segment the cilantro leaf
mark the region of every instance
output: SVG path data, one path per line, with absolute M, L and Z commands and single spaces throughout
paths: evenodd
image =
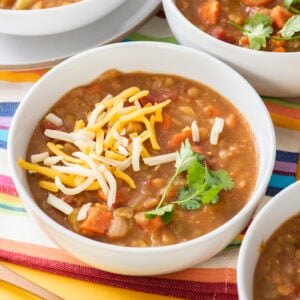
M 175 165 L 176 169 L 176 173 L 182 173 L 182 172 L 187 170 L 190 165 L 191 164 L 195 161 L 197 160 L 197 153 L 193 152 L 192 150 L 188 139 L 186 139 L 185 144 L 182 144 L 181 147 L 180 152 L 176 152 L 176 161 Z
M 219 193 L 223 188 L 223 186 L 221 185 L 213 185 L 215 186 L 210 186 L 209 189 L 208 189 L 202 193 L 202 195 L 201 199 L 202 203 L 207 205 L 208 204 L 215 204 L 217 203 L 219 199 L 218 195 Z
M 201 198 L 197 195 L 197 191 L 190 187 L 184 187 L 182 188 L 181 188 L 177 195 L 177 197 L 178 201 L 176 203 L 186 210 L 195 210 L 201 207 Z
M 164 223 L 166 224 L 170 222 L 173 214 L 173 204 L 168 204 L 162 207 L 158 208 L 157 208 L 153 210 L 146 212 L 144 216 L 148 219 L 152 219 L 156 217 L 157 216 L 161 216 Z
M 215 204 L 220 200 L 218 195 L 221 190 L 229 190 L 234 187 L 234 183 L 226 170 L 219 170 L 215 171 L 209 170 L 204 160 L 205 156 L 192 151 L 191 146 L 187 139 L 181 146 L 180 151 L 176 153 L 176 160 L 175 164 L 176 170 L 174 174 L 169 181 L 164 191 L 159 203 L 155 209 L 145 213 L 145 217 L 148 219 L 154 218 L 156 216 L 161 216 L 164 223 L 169 223 L 172 217 L 174 205 L 178 205 L 184 209 L 189 210 L 194 210 L 199 209 L 202 205 Z M 187 186 L 182 187 L 177 194 L 177 200 L 166 205 L 162 206 L 176 177 L 182 173 L 186 171 Z
M 224 170 L 210 171 L 207 168 L 207 174 L 208 172 L 210 176 L 205 180 L 209 181 L 209 184 L 212 185 L 222 185 L 224 190 L 229 190 L 233 188 L 234 187 L 234 183 L 228 172 Z
M 257 13 L 252 16 L 247 18 L 245 21 L 244 29 L 245 29 L 244 33 L 248 36 L 249 40 L 249 45 L 251 49 L 258 50 L 262 47 L 266 47 L 267 42 L 267 38 L 269 38 L 273 31 L 272 24 L 272 20 L 266 15 Z
M 295 15 L 288 19 L 288 20 L 283 27 L 279 32 L 283 37 L 292 37 L 295 33 L 300 31 L 300 15 Z

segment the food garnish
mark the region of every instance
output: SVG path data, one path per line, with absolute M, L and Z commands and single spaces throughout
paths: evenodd
M 283 37 L 272 36 L 273 30 L 272 23 L 272 19 L 266 15 L 261 13 L 257 13 L 252 16 L 248 17 L 245 22 L 244 26 L 241 26 L 235 22 L 229 21 L 229 24 L 237 28 L 243 32 L 249 39 L 249 49 L 259 50 L 262 48 L 266 47 L 268 39 L 281 40 L 285 40 L 300 39 L 300 35 L 294 35 L 300 31 L 300 15 L 296 15 L 289 18 L 281 30 L 278 32 Z
M 209 169 L 204 160 L 205 156 L 196 152 L 192 151 L 191 146 L 187 139 L 184 144 L 182 143 L 180 151 L 176 153 L 175 172 L 169 181 L 166 187 L 158 205 L 157 205 L 156 209 L 146 212 L 145 217 L 149 219 L 153 218 L 157 216 L 161 216 L 164 223 L 169 223 L 171 220 L 175 205 L 178 205 L 187 210 L 194 210 L 199 208 L 203 205 L 214 204 L 218 202 L 219 198 L 218 194 L 223 190 L 229 190 L 233 188 L 234 184 L 228 172 L 224 170 L 213 171 Z M 177 200 L 169 203 L 163 206 L 163 205 L 172 185 L 177 177 L 186 171 L 187 186 L 182 187 L 177 194 Z

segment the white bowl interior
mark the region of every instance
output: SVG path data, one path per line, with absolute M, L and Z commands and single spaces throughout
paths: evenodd
M 113 271 L 134 274 L 153 274 L 170 272 L 190 266 L 214 255 L 222 249 L 243 229 L 257 204 L 258 200 L 264 193 L 271 175 L 275 158 L 275 138 L 273 126 L 268 112 L 260 98 L 252 87 L 236 72 L 221 62 L 206 54 L 186 47 L 164 43 L 148 42 L 132 42 L 102 46 L 78 55 L 67 60 L 54 68 L 41 78 L 25 97 L 16 112 L 10 131 L 8 145 L 9 159 L 17 189 L 27 208 L 50 232 L 55 230 L 55 234 L 51 234 L 59 244 L 79 258 L 93 265 Z M 105 71 L 112 68 L 116 68 L 124 72 L 139 71 L 175 74 L 197 80 L 211 87 L 226 97 L 245 115 L 256 137 L 260 163 L 257 184 L 252 198 L 240 213 L 223 226 L 204 236 L 189 242 L 174 246 L 158 247 L 158 249 L 141 249 L 129 250 L 122 247 L 107 245 L 81 237 L 61 227 L 41 212 L 31 197 L 24 170 L 17 166 L 16 162 L 19 157 L 25 157 L 27 146 L 33 130 L 38 122 L 53 104 L 64 94 L 74 87 L 89 83 Z M 109 249 L 106 261 L 100 263 L 90 255 L 85 256 L 79 253 L 82 249 L 77 245 L 79 240 L 94 249 L 103 248 Z M 134 260 L 128 260 L 128 265 L 115 266 L 111 259 L 114 252 L 119 254 L 134 251 Z M 152 255 L 147 269 L 140 267 L 146 253 L 156 252 L 166 255 Z M 187 261 L 178 262 L 180 251 Z M 70 240 L 70 245 L 66 247 L 67 240 L 66 235 Z M 76 243 L 76 249 L 71 247 Z M 163 257 L 165 261 L 162 267 Z M 168 250 L 158 250 L 163 248 Z M 191 251 L 189 256 L 187 251 Z M 107 264 L 104 268 L 103 263 Z
M 249 227 L 246 234 L 241 247 L 238 260 L 238 276 L 237 280 L 238 284 L 238 291 L 240 299 L 253 299 L 253 278 L 256 265 L 259 255 L 259 249 L 262 242 L 266 242 L 276 229 L 287 220 L 298 213 L 300 210 L 300 203 L 299 199 L 300 191 L 300 182 L 298 181 L 279 193 L 266 204 L 256 216 Z

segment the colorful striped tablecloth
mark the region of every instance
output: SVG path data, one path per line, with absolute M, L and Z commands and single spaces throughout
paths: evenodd
M 31 268 L 112 286 L 140 291 L 189 299 L 238 299 L 236 280 L 237 257 L 244 232 L 239 235 L 226 249 L 208 261 L 189 269 L 177 273 L 151 277 L 133 277 L 113 274 L 92 268 L 83 264 L 55 246 L 39 229 L 29 217 L 25 210 L 21 200 L 18 196 L 9 169 L 7 155 L 7 140 L 10 126 L 15 112 L 23 96 L 29 89 L 47 70 L 19 71 L 0 71 L 0 259 L 9 262 L 26 266 Z M 264 102 L 270 113 L 276 129 L 277 147 L 276 164 L 265 196 L 261 201 L 261 206 L 278 192 L 297 180 L 297 171 L 299 167 L 300 119 L 300 99 L 288 102 L 277 99 L 263 98 Z M 165 20 L 158 14 L 139 30 L 128 37 L 125 41 L 140 40 L 157 40 L 167 42 L 176 42 L 169 29 Z

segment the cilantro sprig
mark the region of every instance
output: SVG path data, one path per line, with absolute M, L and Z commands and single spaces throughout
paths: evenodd
M 286 40 L 299 39 L 300 35 L 294 35 L 300 31 L 300 15 L 296 15 L 289 18 L 282 29 L 277 33 L 280 33 L 282 37 L 277 37 L 271 36 L 273 32 L 272 22 L 271 18 L 264 14 L 257 13 L 252 16 L 246 18 L 244 26 L 241 26 L 229 20 L 229 24 L 237 28 L 243 32 L 248 37 L 249 41 L 249 49 L 259 50 L 263 47 L 266 47 L 268 39 L 282 40 Z
M 145 218 L 150 219 L 160 215 L 164 223 L 169 223 L 172 218 L 175 204 L 187 210 L 195 210 L 201 207 L 202 205 L 215 204 L 219 201 L 219 194 L 221 190 L 231 190 L 234 186 L 232 179 L 225 170 L 221 170 L 213 171 L 208 168 L 204 160 L 205 156 L 192 151 L 191 146 L 187 139 L 181 146 L 180 151 L 176 153 L 175 172 L 169 181 L 163 193 L 159 203 L 155 209 L 145 213 Z M 177 177 L 186 171 L 187 186 L 182 187 L 177 194 L 177 200 L 164 205 L 163 205 L 172 185 Z

